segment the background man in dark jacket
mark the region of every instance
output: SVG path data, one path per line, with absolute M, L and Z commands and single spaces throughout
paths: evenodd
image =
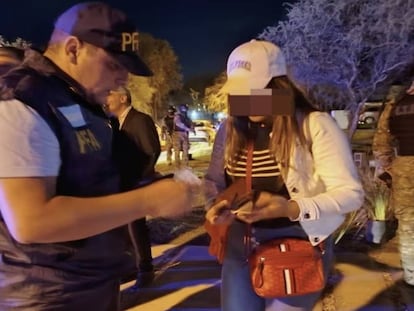
M 157 131 L 154 122 L 150 116 L 135 109 L 131 105 L 131 95 L 129 90 L 122 86 L 114 90 L 111 90 L 107 98 L 107 103 L 106 108 L 109 113 L 117 118 L 119 131 L 119 143 L 115 146 L 121 173 L 121 186 L 123 190 L 130 190 L 153 180 L 156 175 L 155 166 L 161 151 L 160 143 Z M 146 222 L 146 218 L 141 218 L 129 224 L 129 232 L 137 257 L 137 261 L 138 273 L 135 288 L 146 286 L 154 279 L 154 269 L 152 264 L 151 243 L 149 232 Z

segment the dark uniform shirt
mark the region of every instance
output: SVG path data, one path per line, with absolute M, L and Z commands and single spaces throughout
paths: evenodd
M 116 281 L 124 272 L 125 263 L 129 261 L 126 251 L 125 239 L 126 231 L 124 227 L 79 240 L 58 243 L 22 244 L 13 239 L 2 216 L 0 219 L 0 310 L 85 310 L 94 307 L 100 310 L 107 310 L 107 303 L 111 295 L 117 294 L 119 285 Z M 113 158 L 112 129 L 100 106 L 87 102 L 80 86 L 42 55 L 33 52 L 23 65 L 8 73 L 0 82 L 1 88 L 0 99 L 16 99 L 33 108 L 48 124 L 58 139 L 60 148 L 61 166 L 57 178 L 56 195 L 83 197 L 91 197 L 112 194 L 120 191 L 119 173 Z M 71 110 L 74 106 L 85 122 L 79 125 L 71 123 L 71 117 L 65 111 Z

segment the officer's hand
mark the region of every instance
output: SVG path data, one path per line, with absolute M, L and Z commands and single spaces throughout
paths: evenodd
M 188 183 L 170 178 L 172 179 L 163 179 L 152 184 L 142 189 L 153 187 L 148 194 L 148 199 L 151 205 L 150 215 L 154 217 L 161 217 L 172 218 L 181 216 L 186 213 L 190 212 L 192 208 L 192 202 L 194 202 L 194 197 L 198 194 L 197 187 Z

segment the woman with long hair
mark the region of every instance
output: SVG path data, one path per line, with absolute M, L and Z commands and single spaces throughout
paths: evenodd
M 238 179 L 250 175 L 252 188 L 256 194 L 253 204 L 246 204 L 238 211 L 230 211 L 231 203 L 226 200 L 216 200 L 206 213 L 206 218 L 210 224 L 229 224 L 222 269 L 221 303 L 223 311 L 247 310 L 252 311 L 275 310 L 279 311 L 296 310 L 312 310 L 322 291 L 304 295 L 284 297 L 262 298 L 255 293 L 251 284 L 246 249 L 246 230 L 250 232 L 250 244 L 265 242 L 275 238 L 292 237 L 307 240 L 315 247 L 323 245 L 323 270 L 326 278 L 333 260 L 332 234 L 343 222 L 346 214 L 360 207 L 363 199 L 363 192 L 352 157 L 350 147 L 346 137 L 329 114 L 319 111 L 313 107 L 302 93 L 288 77 L 285 60 L 280 48 L 270 42 L 253 40 L 237 47 L 229 57 L 227 67 L 227 81 L 223 89 L 226 94 L 248 96 L 246 112 L 232 115 L 232 109 L 240 104 L 240 96 L 229 96 L 229 116 L 219 128 L 213 148 L 212 158 L 205 179 L 208 188 L 212 197 L 227 188 Z M 269 115 L 255 115 L 257 96 L 253 95 L 258 88 L 273 97 L 267 101 Z M 291 113 L 285 113 L 286 108 L 292 106 Z M 252 151 L 248 161 L 249 147 Z M 245 206 L 250 206 L 250 210 L 244 210 Z

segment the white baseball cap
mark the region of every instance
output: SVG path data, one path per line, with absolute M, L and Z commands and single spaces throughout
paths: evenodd
M 264 89 L 269 82 L 274 77 L 283 76 L 287 74 L 285 58 L 280 48 L 272 43 L 267 41 L 252 40 L 239 46 L 232 51 L 228 59 L 227 66 L 227 80 L 220 92 L 232 95 L 250 95 L 253 89 Z

